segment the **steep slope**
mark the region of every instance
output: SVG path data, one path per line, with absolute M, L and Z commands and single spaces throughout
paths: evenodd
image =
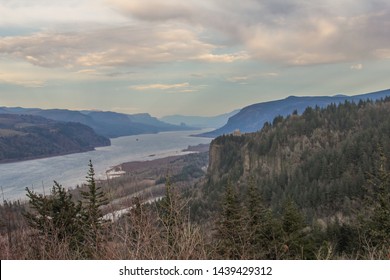
M 332 103 L 338 104 L 344 102 L 345 100 L 358 102 L 360 100 L 365 100 L 367 99 L 376 100 L 390 95 L 390 90 L 386 90 L 377 92 L 353 96 L 336 95 L 331 97 L 327 96 L 319 97 L 303 97 L 291 96 L 285 99 L 255 104 L 245 107 L 237 114 L 229 118 L 227 124 L 220 128 L 213 131 L 198 135 L 198 136 L 209 137 L 216 137 L 223 134 L 231 133 L 235 130 L 239 129 L 242 133 L 254 132 L 262 128 L 265 122 L 271 122 L 277 115 L 286 116 L 291 113 L 296 109 L 298 113 L 302 113 L 308 106 L 313 107 L 318 106 L 322 108 Z
M 375 173 L 382 152 L 390 160 L 390 97 L 384 101 L 352 103 L 348 102 L 337 106 L 333 104 L 323 109 L 317 109 L 307 108 L 302 115 L 291 115 L 286 118 L 280 117 L 275 118 L 272 124 L 266 123 L 261 131 L 240 136 L 227 135 L 221 136 L 213 140 L 210 146 L 210 159 L 208 173 L 208 181 L 204 188 L 210 201 L 215 200 L 229 182 L 242 188 L 246 188 L 251 181 L 259 186 L 265 199 L 272 207 L 277 209 L 286 197 L 291 197 L 306 213 L 310 217 L 317 215 L 329 216 L 334 215 L 338 212 L 346 214 L 350 213 L 354 207 L 359 207 L 367 186 L 368 174 Z
M 0 114 L 0 162 L 5 162 L 52 156 L 87 151 L 92 150 L 96 147 L 110 145 L 110 140 L 102 136 L 98 135 L 89 127 L 79 123 L 63 122 L 59 122 L 41 117 L 29 115 Z

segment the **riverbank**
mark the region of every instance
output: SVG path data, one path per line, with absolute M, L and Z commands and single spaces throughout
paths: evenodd
M 103 191 L 107 194 L 110 201 L 109 206 L 105 207 L 103 212 L 107 215 L 111 215 L 115 213 L 116 218 L 133 206 L 135 197 L 142 203 L 153 201 L 164 196 L 165 192 L 165 185 L 167 178 L 172 185 L 178 188 L 186 188 L 191 187 L 200 179 L 204 176 L 207 170 L 208 160 L 208 144 L 204 145 L 191 146 L 181 151 L 190 153 L 143 161 L 136 161 L 126 162 L 115 166 L 107 171 L 107 179 L 97 181 L 100 187 L 101 185 Z M 77 198 L 77 192 L 73 195 Z M 78 192 L 83 188 L 74 191 Z
M 87 173 L 89 160 L 91 160 L 95 169 L 96 179 L 107 179 L 107 170 L 122 163 L 134 161 L 144 161 L 190 153 L 191 151 L 182 152 L 190 146 L 195 146 L 201 143 L 207 144 L 211 139 L 190 137 L 191 132 L 180 132 L 166 132 L 162 133 L 122 137 L 111 139 L 111 146 L 103 147 L 99 147 L 92 151 L 74 154 L 3 164 L 0 165 L 0 185 L 3 189 L 3 196 L 7 201 L 20 200 L 26 200 L 26 187 L 36 190 L 39 193 L 47 192 L 51 189 L 54 180 L 66 188 L 75 188 L 79 185 L 85 183 L 85 177 Z
M 165 157 L 143 161 L 135 161 L 125 162 L 115 166 L 106 171 L 107 178 L 110 179 L 117 178 L 124 175 L 129 174 L 141 174 L 153 170 L 154 173 L 163 174 L 165 169 L 167 173 L 171 168 L 171 172 L 175 172 L 177 168 L 181 168 L 183 162 L 179 159 L 184 159 L 185 156 L 192 153 L 204 153 L 208 152 L 209 148 L 209 144 L 198 144 L 200 145 L 189 146 L 181 151 L 183 154 Z M 152 154 L 148 157 L 152 158 L 157 155 Z

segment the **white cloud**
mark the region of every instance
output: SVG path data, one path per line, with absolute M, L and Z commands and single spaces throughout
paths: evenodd
M 243 76 L 233 76 L 228 78 L 227 81 L 237 83 L 246 84 L 248 81 L 261 78 L 274 78 L 279 76 L 279 73 L 271 72 L 264 72 L 266 73 L 254 74 Z
M 355 64 L 350 66 L 350 69 L 353 70 L 362 70 L 363 68 L 363 64 L 358 63 L 360 64 Z
M 46 86 L 46 81 L 44 80 L 27 78 L 22 75 L 14 73 L 15 74 L 9 73 L 0 73 L 0 83 L 20 86 L 28 88 L 41 88 Z
M 96 69 L 83 69 L 79 70 L 75 73 L 81 74 L 96 75 L 98 75 L 99 74 Z
M 139 85 L 132 86 L 129 88 L 136 90 L 142 91 L 147 90 L 164 90 L 179 89 L 188 90 L 188 88 L 190 85 L 189 83 L 185 82 L 186 83 L 172 84 L 157 84 Z
M 249 55 L 248 55 L 244 52 L 239 52 L 241 53 L 225 54 L 211 54 L 213 53 L 203 54 L 198 56 L 193 59 L 198 60 L 199 60 L 207 62 L 215 62 L 230 63 L 241 60 L 245 60 L 249 59 Z
M 226 80 L 233 83 L 246 84 L 247 84 L 247 81 L 251 78 L 248 76 L 233 76 L 235 77 L 231 77 Z
M 266 72 L 268 73 L 264 73 L 260 74 L 260 76 L 269 77 L 277 77 L 281 74 L 274 72 Z
M 12 36 L 0 38 L 0 54 L 24 60 L 34 65 L 45 67 L 88 68 L 111 66 L 136 66 L 168 62 L 191 61 L 199 61 L 227 63 L 248 58 L 245 53 L 221 54 L 213 54 L 213 51 L 220 47 L 200 40 L 195 32 L 190 30 L 173 26 L 165 27 L 155 27 L 146 25 L 142 27 L 131 27 L 131 26 L 84 32 L 71 32 L 65 33 L 43 32 L 22 36 Z

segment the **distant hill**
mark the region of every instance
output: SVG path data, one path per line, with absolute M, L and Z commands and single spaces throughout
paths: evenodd
M 113 112 L 93 111 L 78 111 L 62 109 L 50 109 L 46 110 L 42 109 L 35 109 L 15 107 L 11 108 L 7 107 L 0 107 L 0 112 L 11 114 L 25 114 L 39 116 L 58 121 L 71 122 L 77 122 L 89 126 L 98 134 L 106 137 L 113 138 L 123 136 L 152 133 L 156 133 L 165 131 L 192 130 L 193 128 L 186 126 L 181 126 L 165 123 L 147 114 L 139 114 L 131 115 Z
M 38 116 L 10 114 L 0 114 L 0 162 L 7 162 L 53 156 L 81 152 L 89 151 L 99 146 L 106 146 L 110 145 L 110 140 L 102 136 L 98 135 L 89 127 L 80 123 L 62 122 L 51 120 Z
M 201 128 L 217 128 L 222 126 L 226 124 L 229 118 L 230 117 L 238 113 L 239 111 L 240 110 L 236 110 L 229 113 L 219 115 L 210 117 L 196 116 L 173 115 L 167 116 L 162 117 L 160 120 L 171 124 L 180 125 L 184 124 L 192 127 Z
M 242 133 L 255 132 L 262 128 L 265 122 L 271 122 L 277 115 L 285 116 L 292 114 L 295 109 L 299 115 L 308 107 L 313 107 L 317 106 L 323 108 L 332 103 L 339 104 L 346 100 L 358 102 L 360 100 L 368 100 L 366 99 L 377 100 L 390 95 L 390 89 L 386 90 L 365 94 L 353 96 L 338 95 L 334 96 L 304 97 L 291 96 L 281 100 L 259 103 L 248 106 L 242 109 L 240 112 L 229 118 L 227 124 L 216 130 L 198 135 L 196 136 L 209 137 L 216 137 L 220 135 L 232 133 L 235 130 L 239 129 Z

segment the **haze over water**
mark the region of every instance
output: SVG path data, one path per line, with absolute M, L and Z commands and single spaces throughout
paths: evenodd
M 95 169 L 96 178 L 105 178 L 105 172 L 111 167 L 124 162 L 141 160 L 142 161 L 165 157 L 167 156 L 183 154 L 182 150 L 186 148 L 190 145 L 195 145 L 203 143 L 208 143 L 212 140 L 208 138 L 192 137 L 188 135 L 195 133 L 192 131 L 186 131 L 182 132 L 169 132 L 121 137 L 115 139 L 111 139 L 111 146 L 97 148 L 93 151 L 62 156 L 11 163 L 4 164 L 0 164 L 0 185 L 3 189 L 5 200 L 25 199 L 26 187 L 32 188 L 36 191 L 49 193 L 54 181 L 55 180 L 65 187 L 74 187 L 78 184 L 84 183 L 88 168 L 88 163 L 91 158 Z

